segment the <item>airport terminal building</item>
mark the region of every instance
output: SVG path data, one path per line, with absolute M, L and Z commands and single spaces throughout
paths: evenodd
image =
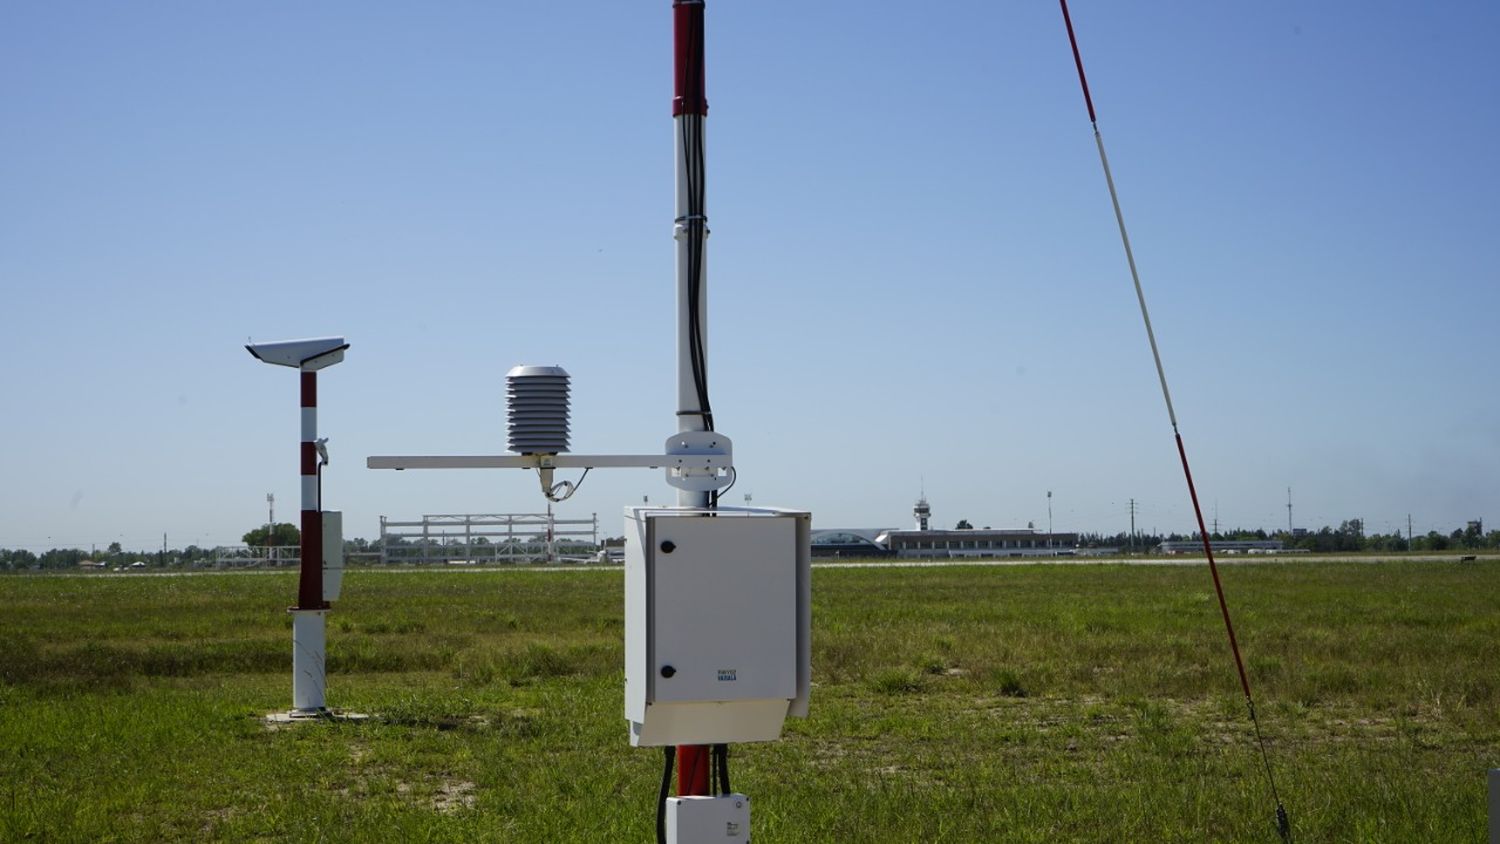
M 1074 533 L 1049 533 L 1027 529 L 1000 530 L 988 529 L 936 530 L 866 529 L 834 529 L 813 531 L 810 544 L 814 557 L 885 557 L 939 559 L 962 557 L 986 558 L 1040 556 L 1071 556 L 1077 553 L 1078 534 Z
M 934 558 L 975 557 L 1071 556 L 1076 554 L 1078 539 L 1077 533 L 1050 533 L 1027 529 L 958 529 L 952 530 L 896 530 L 884 532 L 876 541 L 891 552 L 892 556 Z
M 811 537 L 811 552 L 814 557 L 839 557 L 948 559 L 965 557 L 986 558 L 1042 556 L 1075 556 L 1078 552 L 1078 533 L 1046 533 L 1032 529 L 959 529 L 943 530 L 930 528 L 931 509 L 924 495 L 917 500 L 913 513 L 916 523 L 914 529 L 843 529 L 813 530 Z

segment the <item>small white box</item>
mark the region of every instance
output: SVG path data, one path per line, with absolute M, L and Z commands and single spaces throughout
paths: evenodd
M 693 796 L 668 798 L 665 816 L 666 844 L 700 844 L 704 842 L 733 842 L 737 844 L 747 844 L 750 840 L 750 799 L 744 795 L 736 793 L 722 796 Z

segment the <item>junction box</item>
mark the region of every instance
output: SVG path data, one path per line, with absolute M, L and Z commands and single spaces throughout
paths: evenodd
M 634 746 L 690 745 L 776 740 L 787 715 L 806 717 L 810 682 L 810 514 L 800 511 L 740 508 L 701 509 L 632 507 L 626 509 L 625 710 Z
M 344 543 L 342 529 L 342 511 L 321 511 L 322 527 L 323 563 L 322 580 L 323 600 L 328 601 L 336 601 L 340 599 L 344 560 Z
M 745 844 L 750 841 L 750 801 L 746 795 L 736 793 L 720 796 L 694 796 L 672 797 L 667 800 L 665 818 L 666 844 L 700 844 L 704 842 L 731 842 Z

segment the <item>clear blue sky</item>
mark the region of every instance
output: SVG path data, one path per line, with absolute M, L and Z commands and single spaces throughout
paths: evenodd
M 5 313 L 0 384 L 0 547 L 229 543 L 263 520 L 267 491 L 288 521 L 297 509 L 297 377 L 249 358 L 243 341 L 344 333 L 354 346 L 321 380 L 322 432 L 332 438 L 324 504 L 346 511 L 346 534 L 374 537 L 380 515 L 541 510 L 534 477 L 518 472 L 378 473 L 363 468 L 368 454 L 503 452 L 503 373 L 515 363 L 562 364 L 574 375 L 573 450 L 592 453 L 654 450 L 675 428 L 670 2 L 595 3 L 8 3 L 0 13 L 0 281 Z M 740 479 L 729 500 L 812 509 L 816 526 L 905 526 L 923 480 L 939 525 L 1045 526 L 1048 489 L 1058 530 L 1126 530 L 1133 496 L 1142 529 L 1190 530 L 1189 507 L 1056 4 L 766 2 L 708 5 L 711 392 L 720 429 L 735 439 Z M 1500 406 L 1495 387 L 1500 163 L 1500 7 L 1484 2 L 1076 3 L 1071 7 L 1201 494 L 1224 526 L 1284 526 L 1290 485 L 1300 527 L 1364 517 L 1370 530 L 1451 528 L 1474 517 L 1500 528 Z M 619 534 L 622 505 L 672 496 L 657 472 L 597 470 L 561 514 L 599 513 L 606 533 Z

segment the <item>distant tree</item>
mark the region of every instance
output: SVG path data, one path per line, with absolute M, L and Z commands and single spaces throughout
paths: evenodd
M 292 546 L 300 544 L 300 532 L 297 527 L 289 523 L 277 523 L 270 532 L 265 526 L 259 527 L 243 535 L 242 540 L 247 546 L 257 547 L 274 546 Z
M 88 555 L 80 549 L 58 549 L 54 548 L 41 555 L 38 561 L 43 569 L 69 569 L 74 568 Z
M 120 542 L 116 541 L 110 543 L 107 548 L 107 553 L 113 555 L 122 553 L 122 548 Z
M 1475 549 L 1483 546 L 1483 525 L 1481 520 L 1475 520 L 1468 523 L 1463 533 L 1462 542 L 1465 548 Z
M 955 527 L 955 530 L 969 530 L 973 529 L 972 523 L 965 519 L 960 519 Z
M 0 568 L 8 568 L 14 570 L 26 570 L 37 564 L 38 560 L 37 555 L 28 550 L 22 549 L 8 550 L 0 549 Z

